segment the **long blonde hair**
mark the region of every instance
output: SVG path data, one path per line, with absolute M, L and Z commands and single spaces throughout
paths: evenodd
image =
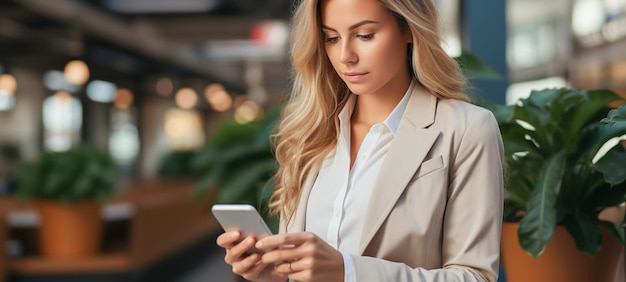
M 282 113 L 282 119 L 273 138 L 276 145 L 275 154 L 280 166 L 275 177 L 275 189 L 270 199 L 269 207 L 273 214 L 281 214 L 285 223 L 289 222 L 295 212 L 302 188 L 309 174 L 317 171 L 324 160 L 335 147 L 339 130 L 338 114 L 345 104 L 349 96 L 349 90 L 333 68 L 325 52 L 320 12 L 320 0 L 301 0 L 294 14 L 291 38 L 291 59 L 293 71 L 293 84 L 290 98 Z M 464 81 L 454 60 L 447 55 L 440 45 L 439 24 L 439 17 L 433 0 L 379 0 L 397 18 L 401 28 L 409 28 L 413 41 L 410 55 L 412 76 L 432 94 L 439 98 L 469 100 L 462 92 Z

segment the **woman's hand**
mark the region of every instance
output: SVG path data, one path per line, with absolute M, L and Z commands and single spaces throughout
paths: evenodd
M 274 264 L 277 272 L 285 275 L 289 278 L 298 281 L 343 281 L 344 277 L 344 266 L 342 254 L 324 241 L 311 232 L 301 232 L 299 233 L 292 233 L 275 235 L 263 238 L 256 243 L 256 248 L 261 249 L 270 250 L 263 254 L 262 259 L 262 263 L 269 265 Z
M 241 235 L 239 231 L 232 231 L 221 234 L 217 239 L 217 245 L 225 249 L 226 249 L 225 262 L 232 266 L 232 272 L 250 281 L 284 281 L 288 278 L 285 274 L 277 272 L 272 264 L 262 262 L 260 253 L 245 254 L 245 252 L 254 246 L 257 241 L 254 237 L 250 236 L 240 241 Z

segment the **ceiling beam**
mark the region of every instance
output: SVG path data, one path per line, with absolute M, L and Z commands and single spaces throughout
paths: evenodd
M 219 41 L 226 40 L 238 40 L 250 38 L 251 29 L 257 21 L 249 17 L 243 16 L 226 16 L 186 15 L 185 16 L 155 17 L 147 17 L 154 27 L 159 31 L 161 36 L 171 42 L 183 41 L 203 44 L 209 41 L 215 40 Z
M 14 0 L 27 8 L 39 14 L 65 23 L 71 26 L 74 25 L 78 27 L 84 32 L 107 40 L 118 46 L 143 54 L 150 58 L 171 63 L 196 74 L 203 75 L 222 84 L 227 88 L 242 91 L 241 82 L 225 76 L 217 70 L 210 68 L 211 62 L 192 50 L 176 48 L 161 36 L 158 30 L 147 21 L 139 21 L 131 24 L 93 7 L 73 0 L 58 0 L 54 1 L 44 0 Z

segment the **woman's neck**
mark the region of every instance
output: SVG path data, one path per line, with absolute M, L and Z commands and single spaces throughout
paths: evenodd
M 351 119 L 354 122 L 366 124 L 370 126 L 384 121 L 403 98 L 410 83 L 410 81 L 406 86 L 402 86 L 388 93 L 373 94 L 367 95 L 358 95 L 354 110 Z

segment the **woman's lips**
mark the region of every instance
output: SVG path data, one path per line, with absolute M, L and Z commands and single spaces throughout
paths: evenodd
M 346 80 L 353 83 L 358 82 L 363 80 L 365 76 L 366 75 L 369 73 L 365 72 L 345 72 L 343 74 Z

